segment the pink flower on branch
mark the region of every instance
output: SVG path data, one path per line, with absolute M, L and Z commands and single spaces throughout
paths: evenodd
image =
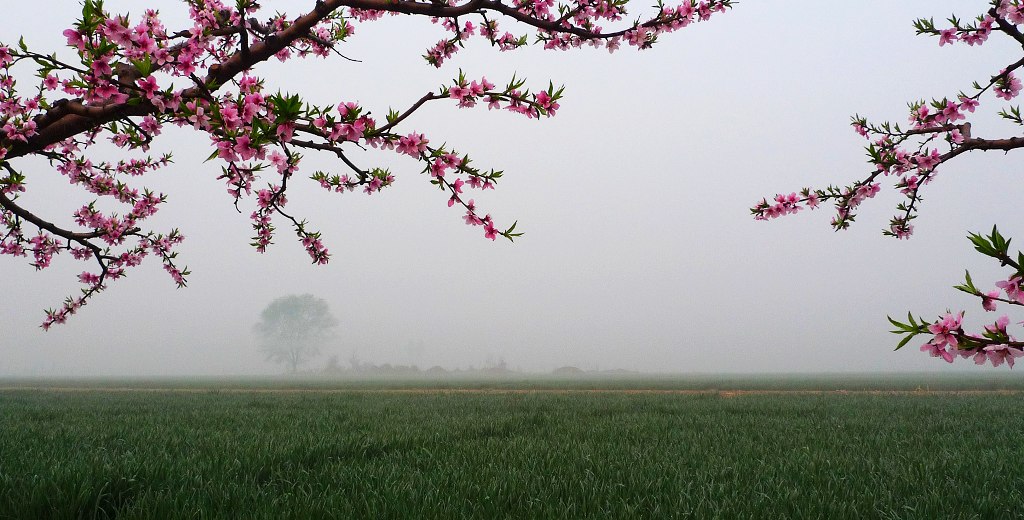
M 417 157 L 421 154 L 426 151 L 429 140 L 425 139 L 423 135 L 414 133 L 401 137 L 396 151 L 415 157 Z
M 149 75 L 148 77 L 138 80 L 137 85 L 142 91 L 146 99 L 152 99 L 159 88 L 155 77 Z
M 251 204 L 256 249 L 265 250 L 273 235 L 273 218 L 283 217 L 292 222 L 300 242 L 315 263 L 326 263 L 329 256 L 319 234 L 284 212 L 288 182 L 295 182 L 301 153 L 321 152 L 335 156 L 347 172 L 341 175 L 313 174 L 314 181 L 335 191 L 352 191 L 358 187 L 370 195 L 395 182 L 388 170 L 359 168 L 348 155 L 351 148 L 394 150 L 421 162 L 440 188 L 447 191 L 448 204 L 466 207 L 465 222 L 483 227 L 485 239 L 516 238 L 515 225 L 501 232 L 488 214 L 479 218 L 474 201 L 463 201 L 465 189 L 493 189 L 503 172 L 478 170 L 466 155 L 431 146 L 425 135 L 396 128 L 424 102 L 449 96 L 465 108 L 480 103 L 535 118 L 554 115 L 560 108 L 561 89 L 528 90 L 519 79 L 500 89 L 485 78 L 462 81 L 390 117 L 381 128 L 360 105 L 349 102 L 337 104 L 337 111 L 312 105 L 293 94 L 269 93 L 252 68 L 265 60 L 331 55 L 356 30 L 352 24 L 383 19 L 384 15 L 432 16 L 448 34 L 424 56 L 436 66 L 451 58 L 472 38 L 483 38 L 502 51 L 511 51 L 535 41 L 545 49 L 566 50 L 586 46 L 615 48 L 624 40 L 647 48 L 663 35 L 730 8 L 729 0 L 684 1 L 677 6 L 661 6 L 648 16 L 632 17 L 625 2 L 581 4 L 565 15 L 550 1 L 483 4 L 470 11 L 458 3 L 424 4 L 421 14 L 410 15 L 399 5 L 378 11 L 351 9 L 342 17 L 341 3 L 331 0 L 296 18 L 276 13 L 260 21 L 256 3 L 232 4 L 215 0 L 190 6 L 190 24 L 178 31 L 167 31 L 155 9 L 134 18 L 107 13 L 98 5 L 83 10 L 83 18 L 62 34 L 80 61 L 62 61 L 50 54 L 0 45 L 0 154 L 12 175 L 0 185 L 3 207 L 0 253 L 32 256 L 38 269 L 49 266 L 54 256 L 67 249 L 74 259 L 97 264 L 80 276 L 85 292 L 48 311 L 44 327 L 64 322 L 111 280 L 118 279 L 150 255 L 158 258 L 175 283 L 184 287 L 189 270 L 177 266 L 174 246 L 184 239 L 178 231 L 161 235 L 144 229 L 146 219 L 157 213 L 166 198 L 126 183 L 170 163 L 169 156 L 153 158 L 129 155 L 115 163 L 90 159 L 93 143 L 111 140 L 127 153 L 146 154 L 167 123 L 208 134 L 213 148 L 211 158 L 223 161 L 221 176 L 235 205 Z M 17 168 L 21 157 L 44 154 L 73 185 L 124 208 L 107 214 L 89 206 L 74 214 L 79 229 L 57 229 L 39 218 L 11 218 L 11 211 L 23 212 L 17 197 L 28 185 Z M 38 65 L 38 79 L 29 95 L 19 95 L 10 70 Z M 498 29 L 499 20 L 536 32 L 520 34 Z M 73 122 L 57 133 L 51 124 Z M 270 177 L 263 190 L 253 185 Z
M 928 331 L 935 335 L 929 344 L 939 347 L 948 345 L 953 348 L 958 346 L 957 334 L 962 333 L 961 324 L 963 316 L 963 312 L 955 315 L 948 313 L 939 321 L 928 326 Z
M 1022 291 L 1022 278 L 1018 275 L 1013 275 L 1008 280 L 996 282 L 995 285 L 1004 291 L 1008 299 L 1024 304 L 1024 291 Z
M 983 297 L 982 302 L 982 307 L 987 311 L 996 311 L 996 298 L 998 298 L 1000 293 L 997 291 L 990 291 Z
M 964 122 L 970 114 L 975 113 L 984 97 L 991 93 L 996 98 L 1006 100 L 1017 98 L 1023 86 L 1017 76 L 1024 60 L 1014 58 L 1012 63 L 987 80 L 974 83 L 971 91 L 952 97 L 910 103 L 910 129 L 891 123 L 872 124 L 860 116 L 854 116 L 852 124 L 856 132 L 871 142 L 866 148 L 873 169 L 846 189 L 832 188 L 815 191 L 821 199 L 835 201 L 836 215 L 832 222 L 835 229 L 846 229 L 855 218 L 854 209 L 862 200 L 858 188 L 873 183 L 878 175 L 899 177 L 892 186 L 904 197 L 884 234 L 900 238 L 907 238 L 913 230 L 912 220 L 917 217 L 923 187 L 934 180 L 936 171 L 942 164 L 966 152 L 977 150 L 996 150 L 1007 151 L 1024 146 L 1018 135 L 1008 139 L 982 139 L 972 136 L 970 122 Z M 938 37 L 940 47 L 958 42 L 973 45 L 984 43 L 992 34 L 1001 33 L 1019 41 L 1019 5 L 1006 1 L 995 1 L 990 10 L 973 21 L 955 17 L 950 18 L 951 27 L 937 29 L 931 19 L 916 20 L 914 26 L 918 33 Z M 754 218 L 765 219 L 792 213 L 785 208 L 762 204 L 755 206 Z M 999 115 L 1020 124 L 1019 110 L 1005 108 Z
M 994 367 L 998 367 L 1005 362 L 1011 369 L 1015 363 L 1015 359 L 1024 356 L 1024 352 L 1019 348 L 1011 347 L 1007 345 L 992 345 L 983 348 L 985 354 Z
M 907 336 L 898 345 L 897 350 L 918 334 L 931 334 L 932 338 L 920 348 L 934 357 L 941 357 L 950 363 L 957 357 L 973 359 L 976 364 L 990 362 L 994 366 L 999 366 L 1005 362 L 1012 368 L 1015 357 L 1020 357 L 1024 344 L 1016 339 L 1008 330 L 1010 319 L 1007 315 L 1000 316 L 994 323 L 984 326 L 981 334 L 966 333 L 963 328 L 964 311 L 955 314 L 948 312 L 933 323 L 917 320 L 909 313 L 906 324 L 889 318 L 896 329 L 891 332 Z M 1016 260 L 1008 254 L 1009 241 L 994 227 L 989 235 L 971 233 L 968 237 L 978 252 L 997 260 L 1017 271 L 1024 269 L 1024 264 L 1017 261 L 1024 258 L 1024 253 L 1018 253 Z M 965 276 L 965 282 L 955 288 L 980 299 L 982 307 L 987 311 L 995 311 L 997 301 L 1024 306 L 1024 302 L 1009 297 L 1005 299 L 1000 297 L 1000 291 L 983 292 L 977 288 L 969 272 Z M 1008 280 L 997 283 L 1006 292 L 1016 296 L 1020 291 L 1021 275 L 1015 273 Z

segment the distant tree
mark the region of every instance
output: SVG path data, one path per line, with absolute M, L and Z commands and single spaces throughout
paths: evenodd
M 295 373 L 301 365 L 319 354 L 320 348 L 331 335 L 338 322 L 331 313 L 327 302 L 310 294 L 285 296 L 274 300 L 262 311 L 259 322 L 254 326 L 254 332 L 259 336 L 260 348 L 265 353 L 268 360 L 285 364 L 290 373 Z
M 339 363 L 339 359 L 337 355 L 333 355 L 328 358 L 324 371 L 333 373 L 340 372 L 342 369 Z

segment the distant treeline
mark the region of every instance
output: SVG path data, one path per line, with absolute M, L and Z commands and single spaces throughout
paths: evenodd
M 353 356 L 347 362 L 347 366 L 342 364 L 336 356 L 331 356 L 323 368 L 305 372 L 310 375 L 354 375 L 365 376 L 369 375 L 388 376 L 414 376 L 418 375 L 429 376 L 507 376 L 520 374 L 525 375 L 529 373 L 518 369 L 510 368 L 503 359 L 480 367 L 455 368 L 451 369 L 436 365 L 423 369 L 414 364 L 407 365 L 386 363 L 377 364 L 361 361 Z M 639 373 L 632 371 L 619 369 L 607 370 L 586 370 L 573 366 L 564 366 L 551 370 L 551 374 L 556 375 L 571 376 L 589 374 L 625 375 Z M 529 374 L 537 374 L 537 372 L 530 372 Z

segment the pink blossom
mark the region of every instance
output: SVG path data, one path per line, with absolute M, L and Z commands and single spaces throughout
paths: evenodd
M 994 87 L 995 96 L 1008 101 L 1016 97 L 1021 92 L 1022 86 L 1022 82 L 1011 72 L 1006 72 L 1005 69 L 1000 73 L 1005 75 Z
M 988 359 L 987 353 L 982 349 L 976 349 L 972 351 L 969 351 L 972 356 L 973 354 L 973 360 L 976 365 L 983 365 Z
M 996 311 L 996 302 L 995 298 L 999 298 L 999 291 L 989 291 L 982 299 L 982 307 L 987 311 Z
M 1016 358 L 1024 356 L 1024 351 L 1018 348 L 1011 347 L 1002 343 L 1001 345 L 992 345 L 984 347 L 984 351 L 994 367 L 998 367 L 1005 361 L 1010 368 L 1014 366 Z
M 977 100 L 963 96 L 960 96 L 961 105 L 960 105 L 962 109 L 972 113 L 974 112 L 979 103 Z
M 411 156 L 416 157 L 420 154 L 426 151 L 428 141 L 422 134 L 412 133 L 399 139 L 399 144 L 396 150 L 400 153 L 404 153 Z
M 957 40 L 957 30 L 954 28 L 949 28 L 941 31 L 940 32 L 939 47 L 943 46 L 947 44 L 951 44 Z
M 475 226 L 484 224 L 482 220 L 476 216 L 475 211 L 476 209 L 475 202 L 472 198 L 471 200 L 464 204 L 467 209 L 466 213 L 463 217 L 463 219 L 467 225 Z
M 491 222 L 487 221 L 484 228 L 485 234 L 485 238 L 492 240 L 495 240 L 499 232 L 493 225 Z
M 238 153 L 242 160 L 245 161 L 252 159 L 256 154 L 257 150 L 251 146 L 251 139 L 246 135 L 241 135 L 236 138 L 233 150 Z
M 560 106 L 547 92 L 541 91 L 535 95 L 535 101 L 544 109 L 549 117 L 554 116 L 557 110 Z
M 949 122 L 953 122 L 966 118 L 959 111 L 960 106 L 956 103 L 951 101 L 947 101 L 946 107 L 942 110 L 942 114 L 945 120 Z
M 287 161 L 287 157 L 279 151 L 275 150 L 270 154 L 269 158 L 271 162 L 277 169 L 279 173 L 283 173 L 288 167 Z
M 920 349 L 923 352 L 928 352 L 933 357 L 941 357 L 949 363 L 953 362 L 954 358 L 953 354 L 945 348 L 945 345 L 938 345 L 929 342 L 921 346 Z
M 932 170 L 937 165 L 938 165 L 941 159 L 940 155 L 937 149 L 925 149 L 919 154 L 914 156 L 917 166 L 920 171 L 925 172 Z
M 948 313 L 938 321 L 928 326 L 928 331 L 935 335 L 929 343 L 935 346 L 940 347 L 947 345 L 954 348 L 959 344 L 956 336 L 960 331 L 963 313 L 955 314 Z
M 109 56 L 105 56 L 95 59 L 91 65 L 91 69 L 95 75 L 100 77 L 109 76 L 113 73 L 112 69 L 109 64 Z
M 161 132 L 161 126 L 157 120 L 153 116 L 147 115 L 140 124 L 140 128 L 144 131 L 148 133 L 152 136 L 158 136 Z
M 380 190 L 385 182 L 378 177 L 374 177 L 364 188 L 364 193 L 368 194 L 372 194 Z
M 221 107 L 220 111 L 220 115 L 225 127 L 230 130 L 235 130 L 240 128 L 242 124 L 241 118 L 239 117 L 237 107 L 234 105 L 229 104 Z
M 100 279 L 99 275 L 87 272 L 82 272 L 78 277 L 80 282 L 84 284 L 91 285 L 97 285 Z
M 999 318 L 991 325 L 986 325 L 984 328 L 989 334 L 997 336 L 1008 336 L 1006 329 L 1009 323 L 1009 316 L 1004 315 Z
M 63 33 L 67 40 L 67 45 L 71 47 L 76 47 L 80 52 L 84 52 L 85 48 L 85 42 L 83 38 L 81 33 L 76 30 L 72 29 L 67 29 L 63 31 Z
M 229 141 L 217 141 L 218 157 L 224 160 L 229 162 L 233 162 L 239 160 L 236 154 L 233 149 L 233 144 Z
M 468 88 L 456 85 L 449 88 L 449 93 L 450 97 L 461 102 L 465 98 L 472 95 L 472 91 Z
M 1003 289 L 1008 299 L 1016 301 L 1020 303 L 1024 303 L 1024 292 L 1021 291 L 1021 284 L 1022 280 L 1020 276 L 1015 275 L 1005 281 L 1000 281 L 995 284 L 998 288 Z
M 193 123 L 193 127 L 198 130 L 208 128 L 209 124 L 211 120 L 209 116 L 206 115 L 204 106 L 196 101 L 191 101 L 186 104 L 187 108 L 192 111 L 192 114 L 188 116 L 187 120 Z
M 295 128 L 295 123 L 290 121 L 285 123 L 280 124 L 275 131 L 275 134 L 281 142 L 290 142 L 292 138 Z

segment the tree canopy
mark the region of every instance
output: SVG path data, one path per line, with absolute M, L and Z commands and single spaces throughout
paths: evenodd
M 253 330 L 258 337 L 261 350 L 266 354 L 268 360 L 285 364 L 289 372 L 294 373 L 303 364 L 319 354 L 321 348 L 330 337 L 338 322 L 332 314 L 326 301 L 310 294 L 285 296 L 274 300 L 261 312 L 260 321 L 254 325 Z

